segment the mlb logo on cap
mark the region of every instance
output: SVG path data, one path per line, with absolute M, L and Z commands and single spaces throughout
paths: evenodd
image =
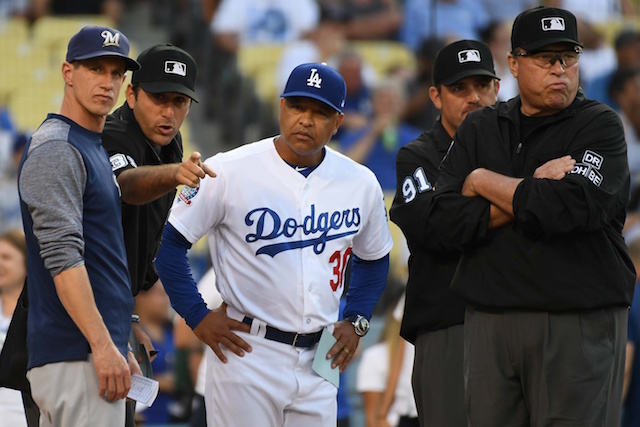
M 166 61 L 165 64 L 165 73 L 170 74 L 174 74 L 182 76 L 186 76 L 187 74 L 187 67 L 184 63 L 176 61 Z
M 565 22 L 563 18 L 559 17 L 551 17 L 549 18 L 543 18 L 541 22 L 542 22 L 542 31 L 565 31 Z
M 474 49 L 469 49 L 471 50 L 464 50 L 459 52 L 458 55 L 458 59 L 459 63 L 472 62 L 481 62 L 480 52 L 479 51 Z
M 336 70 L 324 63 L 309 63 L 297 66 L 291 73 L 281 97 L 284 98 L 296 96 L 314 98 L 328 105 L 340 113 L 341 113 L 345 103 L 346 95 L 346 84 L 343 78 Z
M 433 79 L 436 86 L 443 84 L 446 86 L 450 85 L 466 77 L 473 76 L 487 76 L 499 80 L 495 72 L 492 54 L 489 48 L 485 43 L 473 40 L 461 40 L 449 44 L 441 49 L 437 54 L 434 62 L 433 71 Z
M 514 21 L 512 29 L 511 42 L 513 51 L 518 48 L 528 51 L 534 51 L 549 45 L 554 44 L 567 43 L 582 47 L 582 44 L 578 41 L 577 24 L 576 18 L 571 12 L 561 9 L 542 6 L 527 10 L 519 14 Z
M 145 91 L 151 93 L 179 93 L 189 97 L 197 103 L 199 99 L 195 92 L 197 69 L 195 61 L 189 53 L 178 47 L 168 44 L 159 44 L 146 49 L 139 55 L 138 60 L 143 68 L 133 73 L 131 83 L 139 85 Z

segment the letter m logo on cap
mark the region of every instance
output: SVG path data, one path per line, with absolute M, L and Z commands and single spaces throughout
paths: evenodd
M 119 47 L 119 43 L 120 33 L 113 33 L 107 30 L 104 30 L 101 34 L 102 38 L 103 36 L 104 41 L 102 46 L 104 47 L 109 46 L 115 46 Z
M 474 49 L 467 49 L 469 50 L 465 50 L 458 52 L 458 59 L 459 63 L 474 62 L 481 62 L 481 58 L 480 53 L 478 50 Z
M 565 31 L 565 20 L 561 17 L 548 17 L 541 20 L 542 26 L 542 31 Z

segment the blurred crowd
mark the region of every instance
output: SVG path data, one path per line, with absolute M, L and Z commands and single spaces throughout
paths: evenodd
M 491 49 L 500 81 L 499 100 L 506 100 L 518 95 L 518 87 L 507 66 L 512 19 L 522 11 L 540 4 L 568 9 L 577 16 L 584 50 L 580 59 L 580 84 L 587 97 L 610 105 L 619 115 L 625 129 L 632 183 L 631 198 L 625 230 L 630 239 L 637 239 L 640 219 L 640 1 L 634 0 L 183 0 L 1 0 L 0 21 L 20 17 L 32 23 L 45 16 L 70 15 L 105 15 L 117 26 L 128 26 L 127 11 L 145 4 L 152 30 L 161 30 L 169 42 L 190 51 L 199 65 L 198 85 L 202 100 L 188 120 L 192 129 L 215 127 L 214 137 L 188 141 L 206 157 L 278 131 L 276 101 L 293 67 L 304 62 L 326 62 L 340 72 L 348 85 L 344 122 L 331 144 L 346 155 L 370 168 L 377 175 L 389 205 L 396 187 L 395 161 L 398 150 L 432 126 L 438 113 L 429 97 L 433 61 L 437 52 L 448 43 L 462 39 L 483 40 Z M 152 408 L 140 408 L 139 421 L 151 425 L 192 422 L 191 426 L 202 425 L 202 392 L 195 389 L 203 348 L 176 318 L 162 287 L 155 286 L 136 302 L 136 309 L 159 353 L 152 366 L 160 386 L 160 396 Z M 0 332 L 5 331 L 24 279 L 24 256 L 19 237 L 11 233 L 22 228 L 16 180 L 18 162 L 32 129 L 17 129 L 10 107 L 0 104 L 0 319 Z M 391 313 L 406 281 L 408 252 L 401 233 L 396 228 L 388 288 L 376 312 L 389 323 L 378 345 L 364 361 L 380 360 L 375 378 L 362 372 L 357 375 L 354 368 L 344 387 L 355 380 L 369 405 L 379 405 L 388 386 L 400 390 L 390 395 L 407 396 L 409 355 L 414 352 L 391 338 L 397 338 L 398 315 Z M 407 53 L 398 60 L 375 60 L 376 56 L 391 56 L 396 52 Z M 208 269 L 206 257 L 199 254 L 200 276 Z M 7 273 L 5 258 L 11 258 L 12 274 Z M 135 31 L 122 28 L 136 44 Z M 405 413 L 396 413 L 388 419 L 397 421 Z M 255 60 L 254 68 L 247 67 L 247 59 Z M 366 46 L 374 48 L 374 56 L 367 54 Z M 0 427 L 2 423 L 4 406 L 0 406 Z M 395 380 L 388 379 L 395 371 Z

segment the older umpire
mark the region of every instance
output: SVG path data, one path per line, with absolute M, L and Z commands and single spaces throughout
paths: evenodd
M 579 87 L 578 64 L 582 47 L 578 39 L 576 17 L 566 10 L 544 7 L 523 11 L 513 23 L 509 63 L 512 74 L 517 78 L 520 96 L 489 108 L 470 113 L 457 131 L 452 148 L 443 162 L 429 219 L 439 231 L 431 239 L 432 244 L 463 250 L 451 287 L 467 302 L 464 336 L 466 399 L 470 426 L 619 426 L 628 311 L 633 294 L 635 273 L 621 233 L 629 191 L 629 175 L 623 129 L 617 114 L 604 104 L 586 99 Z M 546 163 L 545 179 L 535 172 Z

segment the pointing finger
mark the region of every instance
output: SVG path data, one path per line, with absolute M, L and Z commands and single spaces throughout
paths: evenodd
M 190 159 L 193 163 L 194 163 L 198 164 L 201 160 L 201 155 L 198 151 L 195 151 L 191 154 Z
M 206 174 L 214 178 L 218 175 L 213 171 L 213 170 L 211 167 L 206 164 L 202 164 L 202 168 Z

